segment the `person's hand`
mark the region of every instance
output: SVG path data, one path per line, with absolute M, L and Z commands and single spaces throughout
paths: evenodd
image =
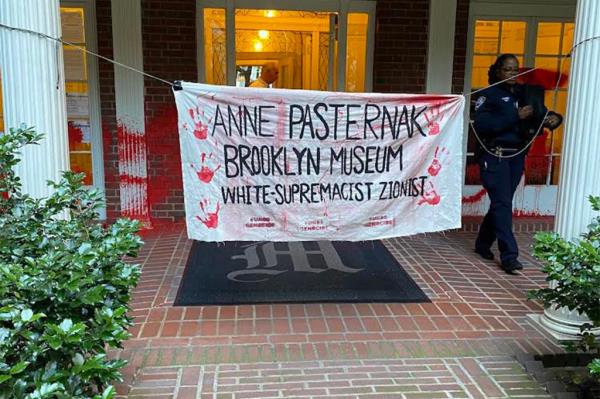
M 533 107 L 529 105 L 528 105 L 518 109 L 519 120 L 520 118 L 521 120 L 526 119 L 532 116 L 533 114 Z
M 560 123 L 560 119 L 557 115 L 553 114 L 549 114 L 545 119 L 544 122 L 544 126 L 548 127 L 550 129 L 555 129 Z

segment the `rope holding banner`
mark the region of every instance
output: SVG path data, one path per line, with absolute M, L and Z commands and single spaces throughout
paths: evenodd
M 71 46 L 79 50 L 91 55 L 127 69 L 172 86 L 174 86 L 174 83 L 156 76 L 122 63 L 88 50 L 85 48 L 70 42 L 64 40 L 60 38 L 56 38 L 51 36 L 44 33 L 39 32 L 27 29 L 14 27 L 1 23 L 0 22 L 0 27 L 13 31 L 17 31 L 31 34 L 50 40 Z

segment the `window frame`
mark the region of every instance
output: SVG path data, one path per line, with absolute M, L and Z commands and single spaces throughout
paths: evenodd
M 92 154 L 92 163 L 93 185 L 89 186 L 100 190 L 105 197 L 104 157 L 103 150 L 100 103 L 99 72 L 98 59 L 94 56 L 86 54 L 87 75 L 90 127 Z M 78 7 L 83 9 L 84 13 L 84 28 L 86 43 L 86 50 L 97 53 L 98 48 L 97 41 L 96 10 L 96 0 L 60 0 L 60 7 Z M 101 220 L 106 220 L 106 209 L 104 205 L 99 211 L 99 216 Z

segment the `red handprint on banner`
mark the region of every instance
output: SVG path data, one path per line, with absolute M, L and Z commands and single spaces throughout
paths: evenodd
M 432 106 L 428 107 L 428 110 L 424 114 L 424 116 L 427 121 L 428 135 L 431 136 L 438 135 L 441 131 L 440 127 L 440 123 L 443 121 L 444 117 L 440 109 L 442 105 L 440 104 L 433 104 Z
M 206 154 L 202 152 L 201 157 L 201 166 L 199 170 L 196 169 L 193 164 L 189 164 L 194 170 L 198 176 L 199 180 L 205 183 L 210 183 L 215 173 L 222 167 L 219 165 L 214 169 L 209 166 L 205 165 L 206 158 Z M 210 153 L 208 157 L 209 162 L 212 158 L 212 153 Z
M 441 200 L 440 196 L 437 192 L 432 182 L 428 180 L 426 189 L 424 188 L 423 194 L 417 204 L 417 205 L 421 205 L 426 203 L 434 206 L 439 204 Z
M 442 169 L 442 165 L 448 156 L 449 153 L 445 147 L 439 148 L 441 147 L 437 146 L 435 151 L 433 160 L 428 168 L 428 172 L 430 176 L 437 176 Z
M 208 212 L 207 210 L 210 203 L 209 199 L 205 199 L 199 202 L 202 213 L 202 216 L 196 216 L 197 219 L 205 225 L 208 229 L 214 229 L 218 227 L 218 216 L 220 209 L 220 205 L 219 201 L 214 212 Z
M 194 108 L 190 108 L 188 111 L 194 123 L 194 128 L 193 133 L 196 138 L 200 140 L 206 140 L 208 136 L 208 124 L 204 124 L 202 121 L 201 114 L 203 117 L 204 113 L 199 110 L 199 107 Z M 183 127 L 187 129 L 187 124 Z

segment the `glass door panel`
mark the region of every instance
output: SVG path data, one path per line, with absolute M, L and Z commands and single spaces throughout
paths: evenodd
M 235 13 L 235 27 L 236 86 L 246 87 L 259 77 L 263 66 L 268 62 L 277 64 L 279 70 L 279 78 L 270 86 L 279 88 L 327 90 L 330 64 L 330 12 L 277 10 L 237 9 Z
M 225 9 L 221 8 L 205 8 L 203 13 L 204 27 L 204 52 L 205 74 L 205 83 L 222 85 L 226 84 L 226 44 Z
M 346 68 L 346 91 L 351 92 L 364 92 L 365 88 L 367 36 L 368 22 L 368 13 L 349 13 L 348 18 Z

